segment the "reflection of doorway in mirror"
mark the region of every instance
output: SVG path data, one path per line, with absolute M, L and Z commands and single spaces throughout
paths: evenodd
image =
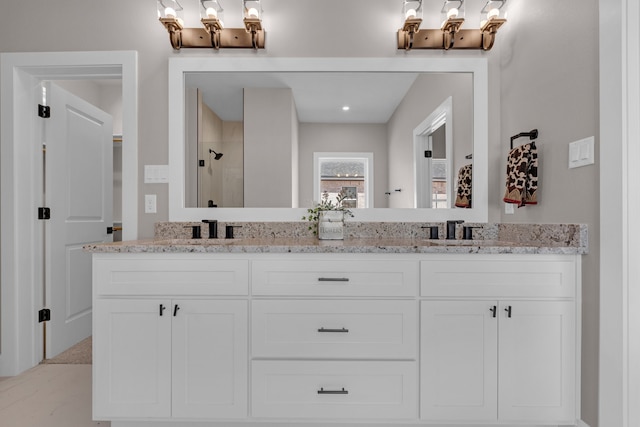
M 453 161 L 452 108 L 452 97 L 449 97 L 421 123 L 413 130 L 414 148 L 414 168 L 416 181 L 415 204 L 416 208 L 447 209 L 452 208 L 453 181 L 451 174 Z
M 335 202 L 340 193 L 345 195 L 342 205 L 347 208 L 365 208 L 373 206 L 372 196 L 373 192 L 373 153 L 314 153 L 314 196 L 316 201 L 320 201 L 320 195 L 326 192 L 329 196 L 329 200 Z

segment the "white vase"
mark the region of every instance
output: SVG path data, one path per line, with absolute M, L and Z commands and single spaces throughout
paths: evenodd
M 344 212 L 340 211 L 319 211 L 318 234 L 318 238 L 322 240 L 340 240 L 344 239 Z

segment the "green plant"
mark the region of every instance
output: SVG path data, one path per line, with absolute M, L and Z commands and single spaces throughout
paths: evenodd
M 326 190 L 322 195 L 321 201 L 312 208 L 307 209 L 308 214 L 302 217 L 302 220 L 306 220 L 312 223 L 308 228 L 313 231 L 314 234 L 317 234 L 317 227 L 321 211 L 341 211 L 346 216 L 354 217 L 354 216 L 351 210 L 343 206 L 343 201 L 346 197 L 346 193 L 341 192 L 337 195 L 335 203 L 329 199 L 329 195 Z

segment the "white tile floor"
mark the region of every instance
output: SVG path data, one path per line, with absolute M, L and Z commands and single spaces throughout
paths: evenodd
M 110 422 L 97 422 L 91 420 L 91 401 L 92 397 L 91 388 L 91 365 L 69 364 L 45 364 L 37 366 L 18 376 L 0 379 L 0 427 L 92 427 L 96 426 L 105 427 L 110 426 Z

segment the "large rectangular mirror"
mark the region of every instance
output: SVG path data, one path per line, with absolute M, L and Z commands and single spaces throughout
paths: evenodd
M 208 218 L 227 220 L 298 220 L 322 191 L 354 193 L 350 201 L 356 208 L 356 220 L 435 221 L 450 219 L 485 222 L 487 217 L 487 69 L 485 59 L 359 59 L 178 58 L 170 60 L 169 76 L 170 194 L 170 220 L 197 220 Z M 462 208 L 455 208 L 458 171 L 472 163 L 473 170 L 471 190 L 473 202 Z M 354 169 L 339 153 L 366 159 L 370 166 Z M 332 153 L 333 167 L 318 168 L 315 163 L 320 153 Z

